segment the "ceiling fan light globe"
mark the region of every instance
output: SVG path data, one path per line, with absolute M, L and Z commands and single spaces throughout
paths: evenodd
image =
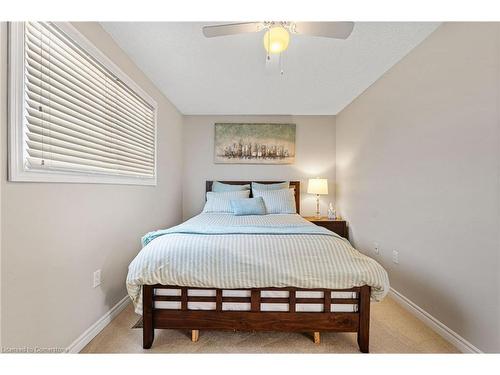
M 289 33 L 285 28 L 280 26 L 276 26 L 271 28 L 265 33 L 263 38 L 264 46 L 267 52 L 271 54 L 278 54 L 286 50 L 289 44 L 290 37 Z

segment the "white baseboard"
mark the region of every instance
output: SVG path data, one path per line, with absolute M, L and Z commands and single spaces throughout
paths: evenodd
M 481 353 L 483 352 L 444 324 L 397 291 L 390 287 L 390 296 L 404 308 L 426 324 L 428 326 L 442 337 L 453 345 L 463 353 Z
M 78 353 L 96 336 L 122 311 L 123 311 L 131 301 L 128 295 L 122 299 L 105 314 L 70 345 L 66 350 L 67 353 Z

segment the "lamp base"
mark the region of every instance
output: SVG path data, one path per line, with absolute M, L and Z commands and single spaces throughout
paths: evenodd
M 316 197 L 316 218 L 319 219 L 321 218 L 320 210 L 319 205 L 319 194 L 317 194 Z

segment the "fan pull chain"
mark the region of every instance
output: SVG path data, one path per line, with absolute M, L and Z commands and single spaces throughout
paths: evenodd
M 285 74 L 284 73 L 284 57 L 283 52 L 280 52 L 279 58 L 280 74 L 281 75 Z
M 268 36 L 268 43 L 267 56 L 267 60 L 270 61 L 270 53 L 269 51 L 271 46 L 270 42 L 271 44 L 271 30 L 269 27 Z

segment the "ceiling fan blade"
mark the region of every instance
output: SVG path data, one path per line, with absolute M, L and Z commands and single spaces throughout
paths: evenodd
M 354 22 L 295 22 L 295 27 L 294 31 L 299 34 L 340 39 L 345 39 L 351 34 L 354 27 Z
M 203 27 L 203 33 L 206 38 L 216 37 L 230 35 L 245 33 L 249 33 L 261 31 L 263 27 L 262 22 L 247 22 L 243 23 L 237 23 L 206 26 Z

